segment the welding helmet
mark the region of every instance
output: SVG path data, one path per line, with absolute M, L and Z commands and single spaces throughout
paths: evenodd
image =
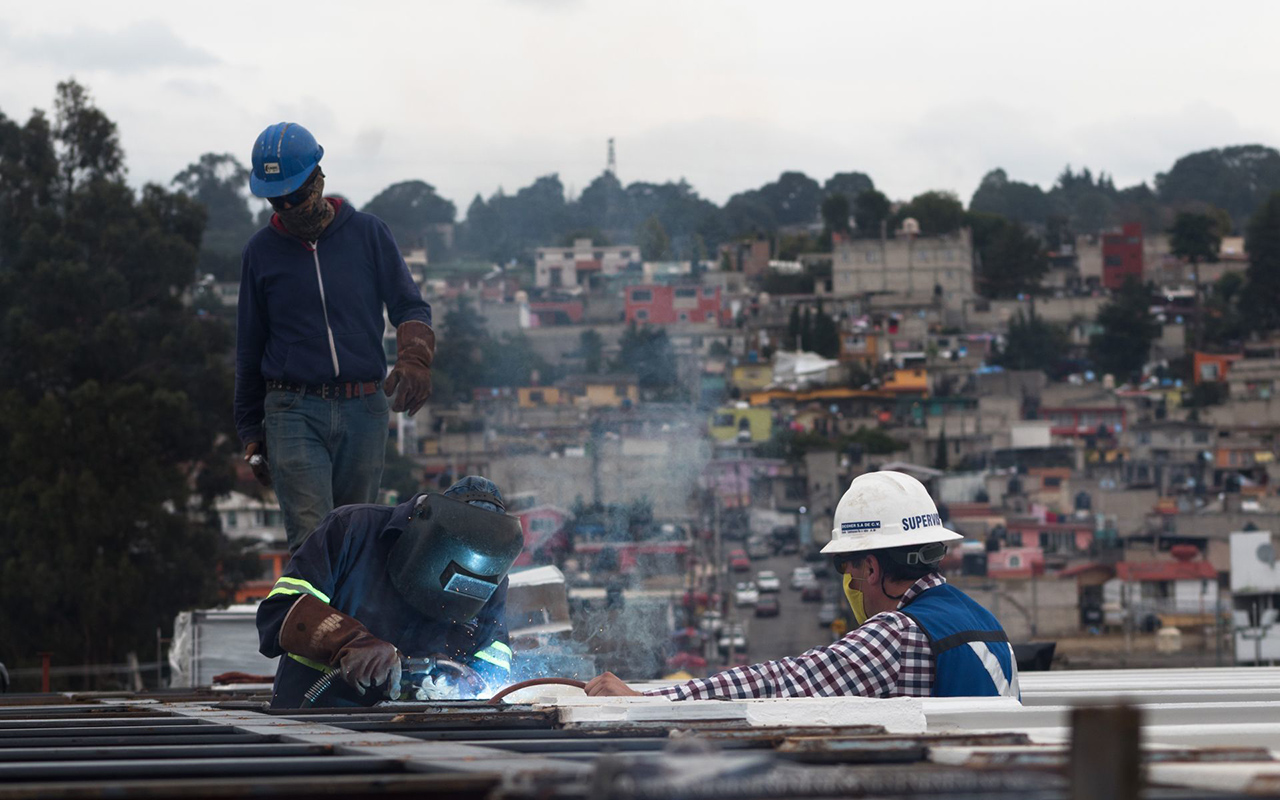
M 945 542 L 962 539 L 961 535 L 944 527 L 936 505 L 925 487 L 914 477 L 894 471 L 879 471 L 861 475 L 854 479 L 838 503 L 834 516 L 831 541 L 821 550 L 823 554 L 836 555 L 895 549 L 912 566 L 938 563 L 946 551 Z
M 258 137 L 254 145 L 251 162 L 250 188 L 253 195 L 263 198 L 283 197 L 297 191 L 312 175 L 324 154 L 324 150 L 306 128 L 295 123 L 281 122 L 268 127 Z
M 518 519 L 508 516 L 496 485 L 484 478 L 470 476 L 461 480 L 443 494 L 427 494 L 418 499 L 408 523 L 391 551 L 388 572 L 393 586 L 413 607 L 430 618 L 451 623 L 465 623 L 474 618 L 498 588 L 519 555 L 523 545 L 522 527 Z

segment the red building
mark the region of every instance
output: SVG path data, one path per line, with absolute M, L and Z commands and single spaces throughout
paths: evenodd
M 1141 225 L 1137 223 L 1129 223 L 1124 225 L 1120 233 L 1107 233 L 1102 235 L 1102 248 L 1103 270 L 1102 281 L 1104 288 L 1119 289 L 1130 275 L 1140 281 L 1143 277 L 1143 234 Z
M 524 536 L 524 547 L 514 566 L 555 563 L 568 547 L 568 540 L 564 526 L 569 514 L 565 510 L 549 505 L 541 505 L 514 514 L 520 521 Z
M 628 287 L 626 297 L 625 320 L 629 323 L 664 325 L 678 323 L 718 323 L 721 312 L 720 289 L 692 286 L 643 285 Z
M 1039 411 L 1040 418 L 1051 422 L 1050 433 L 1054 436 L 1083 437 L 1098 435 L 1100 428 L 1104 428 L 1107 433 L 1115 434 L 1125 430 L 1126 417 L 1125 408 L 1118 406 L 1105 406 L 1103 407 L 1042 407 Z

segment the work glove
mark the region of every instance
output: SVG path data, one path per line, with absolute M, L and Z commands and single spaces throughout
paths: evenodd
M 267 487 L 272 487 L 272 480 L 267 459 L 267 454 L 265 442 L 254 441 L 247 444 L 245 448 L 244 460 L 249 463 L 255 477 L 262 486 Z
M 435 351 L 435 334 L 431 327 L 421 321 L 408 321 L 397 326 L 397 362 L 384 383 L 384 391 L 387 396 L 394 396 L 391 410 L 412 415 L 418 411 L 430 396 L 432 387 L 431 368 Z
M 342 678 L 361 695 L 373 686 L 382 686 L 390 699 L 398 699 L 401 687 L 401 660 L 398 650 L 392 645 L 374 636 L 356 619 L 335 609 L 311 595 L 302 595 L 294 604 L 286 616 L 279 633 L 279 644 L 286 652 L 323 663 L 339 671 Z

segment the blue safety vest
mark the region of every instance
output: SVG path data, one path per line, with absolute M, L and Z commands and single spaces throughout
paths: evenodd
M 993 615 L 957 588 L 946 584 L 925 590 L 900 611 L 915 621 L 925 633 L 930 643 L 934 665 L 933 696 L 1000 696 L 1020 698 L 1016 661 L 1006 633 Z

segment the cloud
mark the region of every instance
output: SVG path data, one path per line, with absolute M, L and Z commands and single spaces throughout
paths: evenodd
M 167 24 L 157 21 L 139 21 L 113 31 L 80 26 L 66 31 L 23 36 L 0 33 L 0 51 L 6 51 L 20 60 L 45 63 L 67 70 L 103 71 L 117 73 L 134 73 L 169 67 L 201 67 L 220 63 L 219 59 L 207 51 L 184 43 Z

